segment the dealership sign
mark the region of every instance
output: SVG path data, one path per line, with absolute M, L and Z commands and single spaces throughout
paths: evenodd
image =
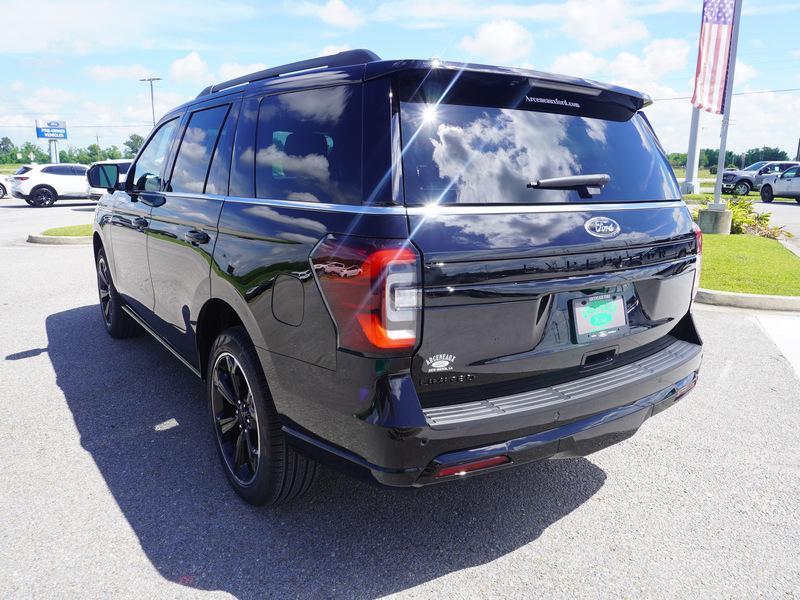
M 52 139 L 67 139 L 66 121 L 46 120 L 36 120 L 36 130 L 37 138 Z

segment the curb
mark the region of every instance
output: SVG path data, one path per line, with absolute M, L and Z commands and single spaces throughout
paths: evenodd
M 800 258 L 800 247 L 793 244 L 787 241 L 782 239 L 783 240 L 778 240 L 780 244 Z
M 713 305 L 752 309 L 782 311 L 800 311 L 800 296 L 778 296 L 727 292 L 700 288 L 697 293 L 695 301 L 700 303 Z
M 30 234 L 27 238 L 27 242 L 30 243 L 50 245 L 87 245 L 92 243 L 92 236 L 58 236 L 36 235 Z

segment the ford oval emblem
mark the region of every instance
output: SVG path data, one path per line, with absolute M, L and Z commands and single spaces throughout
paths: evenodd
M 50 121 L 46 124 L 50 127 L 59 127 L 61 123 L 57 121 Z
M 605 217 L 593 217 L 585 222 L 585 230 L 591 235 L 600 238 L 612 238 L 618 235 L 621 231 L 620 225 L 613 219 Z

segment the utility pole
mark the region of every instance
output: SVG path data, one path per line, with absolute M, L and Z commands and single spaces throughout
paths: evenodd
M 156 120 L 155 121 L 154 102 L 154 95 L 153 82 L 163 80 L 159 77 L 150 77 L 148 78 L 143 78 L 138 81 L 143 82 L 149 82 L 150 87 L 151 103 L 151 109 L 153 126 L 155 126 Z
M 698 108 L 693 106 L 692 111 L 691 122 L 685 179 L 682 186 L 682 190 L 684 194 L 695 194 L 700 193 L 700 183 L 698 177 L 699 153 L 699 133 L 700 111 Z

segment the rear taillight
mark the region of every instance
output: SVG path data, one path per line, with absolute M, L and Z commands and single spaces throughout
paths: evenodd
M 18 181 L 24 181 L 29 179 L 29 177 L 15 177 L 14 179 Z
M 695 235 L 697 248 L 697 253 L 695 271 L 695 275 L 693 291 L 693 298 L 697 294 L 700 284 L 700 280 L 702 257 L 702 249 L 703 243 L 702 236 L 702 232 L 699 226 L 693 222 L 693 230 Z
M 421 290 L 419 286 L 420 260 L 416 249 L 406 241 L 373 239 L 344 236 L 328 236 L 311 253 L 311 262 L 319 285 L 338 330 L 339 347 L 369 355 L 389 356 L 409 353 L 416 346 L 419 332 L 421 301 Z

